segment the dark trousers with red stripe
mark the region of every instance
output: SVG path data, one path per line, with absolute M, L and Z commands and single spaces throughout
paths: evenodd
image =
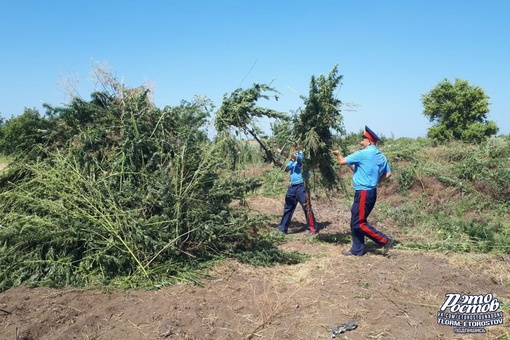
M 287 233 L 289 225 L 298 202 L 299 202 L 303 209 L 305 214 L 308 231 L 314 235 L 318 230 L 317 225 L 310 201 L 307 195 L 304 183 L 299 184 L 289 185 L 285 198 L 285 202 L 283 215 L 280 224 L 278 228 L 281 232 Z
M 368 217 L 375 205 L 377 198 L 377 189 L 370 190 L 358 190 L 355 192 L 353 204 L 351 208 L 351 222 L 352 244 L 350 252 L 356 255 L 363 255 L 365 248 L 365 236 L 374 241 L 377 245 L 382 246 L 388 242 L 388 235 L 385 234 L 379 231 L 367 222 Z

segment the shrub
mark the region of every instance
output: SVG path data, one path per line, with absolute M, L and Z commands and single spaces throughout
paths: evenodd
M 400 193 L 404 193 L 411 189 L 414 184 L 415 178 L 415 167 L 413 166 L 405 166 L 400 168 L 399 167 L 398 176 L 397 174 L 398 185 L 397 192 Z

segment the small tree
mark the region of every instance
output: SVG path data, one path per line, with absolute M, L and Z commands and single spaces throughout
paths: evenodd
M 489 97 L 481 87 L 469 85 L 467 80 L 456 79 L 454 84 L 445 79 L 434 88 L 426 94 L 422 95 L 421 100 L 424 106 L 423 114 L 434 124 L 428 131 L 428 137 L 436 140 L 442 142 L 449 140 L 461 140 L 469 142 L 478 142 L 482 141 L 488 137 L 497 133 L 499 129 L 494 121 L 487 121 L 487 115 L 489 111 Z

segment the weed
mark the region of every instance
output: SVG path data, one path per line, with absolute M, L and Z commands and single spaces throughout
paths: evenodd
M 411 189 L 414 184 L 415 180 L 415 166 L 404 166 L 399 169 L 397 178 L 398 180 L 398 187 L 397 192 L 402 194 L 406 192 L 410 189 Z
M 368 289 L 370 287 L 370 283 L 366 282 L 362 282 L 358 283 L 359 286 L 365 289 Z
M 510 300 L 504 299 L 504 298 L 499 301 L 500 305 L 500 310 L 506 313 L 510 312 Z

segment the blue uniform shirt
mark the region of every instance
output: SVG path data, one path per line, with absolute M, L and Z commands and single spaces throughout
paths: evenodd
M 391 171 L 386 158 L 377 148 L 375 145 L 370 145 L 365 148 L 357 151 L 350 155 L 345 157 L 346 164 L 354 165 L 353 186 L 355 190 L 370 190 L 376 188 L 381 175 Z
M 303 183 L 302 167 L 303 163 L 304 156 L 302 151 L 298 152 L 297 151 L 296 159 L 298 160 L 294 161 L 289 161 L 285 167 L 289 169 L 290 173 L 289 175 L 290 177 L 291 184 L 299 184 Z

